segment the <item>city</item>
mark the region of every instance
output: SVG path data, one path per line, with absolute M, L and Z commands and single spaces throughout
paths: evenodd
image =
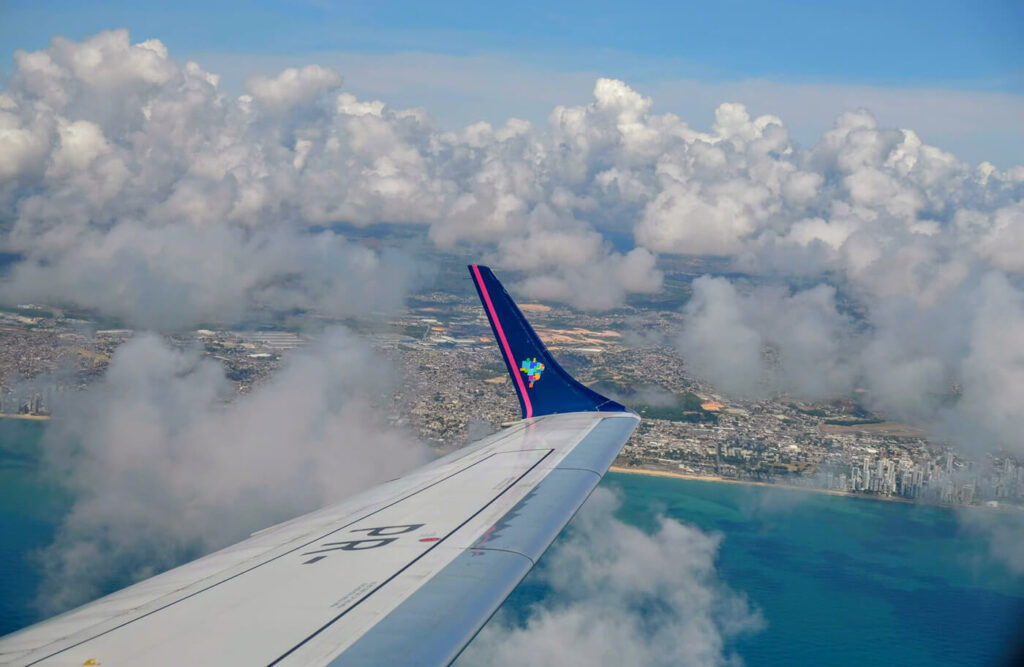
M 989 454 L 974 460 L 953 443 L 933 440 L 919 427 L 881 420 L 847 399 L 809 405 L 778 396 L 772 400 L 740 401 L 726 397 L 687 373 L 685 363 L 669 342 L 681 319 L 680 313 L 630 307 L 597 316 L 539 304 L 522 305 L 557 359 L 582 381 L 638 411 L 645 418 L 614 464 L 616 469 L 785 486 L 886 499 L 950 505 L 1006 506 L 1024 502 L 1024 465 L 1008 454 Z M 360 333 L 397 366 L 404 380 L 400 390 L 382 398 L 391 423 L 408 428 L 440 454 L 494 431 L 519 417 L 510 381 L 476 300 L 443 292 L 418 294 L 408 311 L 383 325 L 362 323 Z M 31 305 L 0 311 L 0 413 L 7 417 L 44 418 L 63 392 L 81 389 L 101 376 L 115 349 L 134 334 L 128 329 L 100 329 L 87 320 L 67 317 L 60 310 Z M 197 346 L 222 364 L 237 393 L 243 395 L 272 375 L 288 350 L 304 345 L 312 334 L 280 330 L 241 331 L 202 329 L 167 337 L 177 347 Z

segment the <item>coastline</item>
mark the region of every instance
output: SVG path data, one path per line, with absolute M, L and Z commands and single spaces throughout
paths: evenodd
M 52 418 L 48 415 L 19 414 L 11 413 L 0 413 L 0 419 L 15 419 L 31 421 L 47 421 Z
M 793 490 L 837 496 L 892 502 L 915 504 L 914 500 L 905 498 L 890 496 L 871 495 L 851 492 L 783 484 L 726 478 L 721 477 L 638 468 L 626 468 L 613 465 L 609 468 L 609 472 L 644 475 L 707 482 L 745 485 Z

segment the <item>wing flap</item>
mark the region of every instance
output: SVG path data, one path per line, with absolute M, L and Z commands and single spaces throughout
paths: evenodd
M 448 566 L 329 665 L 333 667 L 351 667 L 371 665 L 446 665 L 453 661 L 534 565 L 531 560 L 517 553 L 498 551 L 465 551 Z

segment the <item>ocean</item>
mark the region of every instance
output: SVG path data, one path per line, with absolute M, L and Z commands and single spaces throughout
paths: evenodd
M 736 651 L 748 665 L 808 664 L 845 665 L 980 665 L 1005 664 L 1024 627 L 1024 580 L 1012 576 L 989 557 L 987 545 L 962 534 L 954 509 L 822 494 L 798 490 L 610 473 L 603 484 L 620 490 L 624 502 L 619 519 L 652 530 L 658 513 L 723 535 L 718 562 L 719 575 L 733 590 L 742 591 L 767 621 L 766 629 L 737 641 Z
M 68 505 L 67 500 L 56 487 L 41 478 L 39 462 L 40 441 L 45 424 L 40 422 L 0 418 L 0 537 L 0 636 L 39 620 L 32 603 L 41 578 L 33 555 L 52 540 L 57 524 Z
M 772 488 L 612 473 L 602 482 L 623 497 L 618 519 L 650 531 L 663 515 L 722 536 L 717 566 L 720 578 L 733 590 L 742 593 L 767 621 L 764 630 L 735 640 L 734 650 L 747 665 L 812 664 L 843 665 L 987 665 L 1004 663 L 1015 641 L 1019 642 L 1024 616 L 1024 580 L 1012 576 L 989 559 L 986 546 L 962 534 L 954 510 Z M 38 620 L 32 602 L 41 578 L 33 554 L 50 542 L 68 501 L 39 475 L 38 446 L 44 424 L 0 418 L 0 636 Z M 545 589 L 529 576 L 505 604 L 518 612 L 545 596 Z

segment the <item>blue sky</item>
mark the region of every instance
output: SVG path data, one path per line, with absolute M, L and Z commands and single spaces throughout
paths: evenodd
M 793 1 L 769 3 L 729 0 L 696 3 L 552 2 L 483 3 L 460 0 L 444 2 L 129 2 L 79 3 L 34 1 L 0 2 L 0 43 L 8 54 L 17 48 L 41 49 L 55 32 L 76 39 L 113 27 L 128 27 L 136 38 L 159 37 L 176 53 L 219 51 L 268 55 L 342 50 L 375 53 L 423 51 L 457 56 L 501 52 L 559 67 L 615 66 L 616 59 L 626 53 L 635 57 L 676 60 L 677 72 L 715 80 L 756 77 L 901 85 L 933 85 L 1024 92 L 1024 3 L 1012 0 L 905 2 L 894 1 L 826 2 Z
M 878 106 L 881 121 L 904 126 L 917 117 L 911 111 L 921 100 L 902 100 L 899 91 L 929 89 L 954 96 L 937 102 L 951 117 L 931 118 L 920 108 L 924 139 L 947 145 L 976 161 L 990 146 L 996 163 L 1024 162 L 1024 139 L 1008 139 L 1004 123 L 979 123 L 980 108 L 1011 104 L 997 113 L 1013 116 L 1024 95 L 1024 4 L 1018 0 L 903 2 L 755 2 L 732 0 L 699 3 L 553 2 L 481 3 L 461 0 L 448 2 L 129 2 L 80 3 L 0 0 L 0 75 L 11 72 L 14 49 L 42 49 L 56 33 L 77 40 L 105 29 L 127 26 L 134 40 L 160 38 L 178 59 L 194 58 L 208 69 L 223 74 L 225 88 L 240 90 L 247 75 L 293 64 L 316 61 L 338 67 L 355 93 L 379 97 L 392 104 L 425 106 L 443 123 L 457 125 L 481 118 L 496 122 L 512 114 L 538 120 L 555 104 L 584 103 L 595 76 L 621 77 L 656 99 L 656 109 L 694 114 L 694 125 L 709 123 L 714 94 L 729 95 L 754 107 L 753 111 L 780 113 L 797 135 L 811 141 L 843 106 Z M 430 71 L 410 86 L 408 53 L 432 56 Z M 801 117 L 802 107 L 784 102 L 806 92 L 818 116 Z M 767 98 L 736 84 L 753 81 L 775 85 Z M 494 90 L 487 72 L 511 82 L 512 91 Z M 688 81 L 688 86 L 664 92 L 670 81 Z M 849 92 L 868 88 L 862 105 Z M 964 102 L 978 107 L 972 116 L 958 107 Z M 822 91 L 843 92 L 837 99 Z

